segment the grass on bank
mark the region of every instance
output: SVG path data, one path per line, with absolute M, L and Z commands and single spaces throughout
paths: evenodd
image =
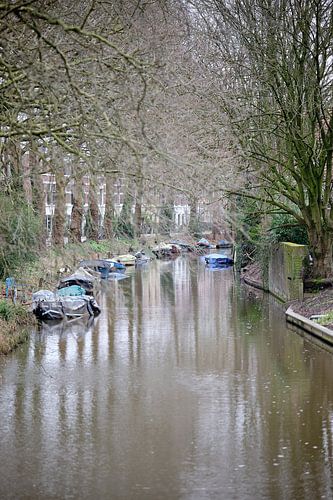
M 19 344 L 26 341 L 28 337 L 28 332 L 26 327 L 34 321 L 32 315 L 23 306 L 14 304 L 3 298 L 0 302 L 0 353 L 7 354 Z
M 324 326 L 328 325 L 333 324 L 333 311 L 331 311 L 327 313 L 316 319 L 316 322 L 321 325 Z
M 140 245 L 138 241 L 131 239 L 114 239 L 97 241 L 89 240 L 83 243 L 70 243 L 62 247 L 51 247 L 46 249 L 36 260 L 18 268 L 13 272 L 13 276 L 20 282 L 27 284 L 29 289 L 35 291 L 42 288 L 54 288 L 59 280 L 61 269 L 65 269 L 67 274 L 76 270 L 80 261 L 85 259 L 106 258 L 121 254 L 127 253 L 130 247 L 139 249 Z

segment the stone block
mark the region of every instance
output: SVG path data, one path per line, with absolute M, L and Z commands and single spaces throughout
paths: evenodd
M 308 253 L 308 249 L 306 245 L 302 245 L 286 242 L 281 242 L 271 252 L 269 260 L 268 281 L 269 291 L 284 301 L 297 300 L 303 300 L 303 267 L 304 259 Z

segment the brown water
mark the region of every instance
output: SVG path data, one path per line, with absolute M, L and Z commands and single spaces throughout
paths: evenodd
M 269 296 L 255 293 L 235 281 L 232 270 L 209 271 L 198 261 L 181 257 L 172 262 L 154 262 L 141 270 L 132 271 L 129 279 L 104 285 L 100 301 L 104 312 L 92 325 L 73 324 L 67 327 L 45 328 L 32 336 L 30 343 L 9 356 L 0 359 L 0 498 L 161 499 L 297 499 L 332 498 L 333 408 L 333 355 L 287 329 L 282 308 Z

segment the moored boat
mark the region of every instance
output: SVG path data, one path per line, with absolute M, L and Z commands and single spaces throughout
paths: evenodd
M 60 297 L 56 296 L 52 291 L 46 290 L 41 290 L 32 294 L 32 311 L 38 319 L 45 320 L 60 320 L 65 317 Z
M 42 290 L 33 294 L 33 303 L 32 310 L 38 319 L 43 320 L 61 320 L 66 317 L 71 318 L 76 317 L 80 317 L 84 315 L 95 316 L 99 314 L 102 311 L 93 296 L 83 294 L 79 295 L 63 294 L 63 288 L 60 291 L 54 292 Z M 74 287 L 69 287 L 65 290 L 67 290 Z
M 101 310 L 96 301 L 94 297 L 85 295 L 81 296 L 76 297 L 72 296 L 62 297 L 61 301 L 64 314 L 67 317 L 77 317 L 85 315 L 83 314 L 88 314 L 91 316 L 95 316 L 99 314 Z
M 111 268 L 111 272 L 114 273 L 116 272 L 117 273 L 124 271 L 126 268 L 126 266 L 120 262 L 119 262 L 114 258 L 112 259 L 104 259 L 109 263 L 110 263 Z
M 182 241 L 176 240 L 172 241 L 171 240 L 170 244 L 175 245 L 183 252 L 192 252 L 195 250 L 194 246 L 188 243 Z
M 233 259 L 225 255 L 216 253 L 215 254 L 211 254 L 207 255 L 204 259 L 206 264 L 210 266 L 217 267 L 224 267 L 233 265 Z
M 215 245 L 211 244 L 207 239 L 203 238 L 201 238 L 196 244 L 197 246 L 208 249 L 211 248 L 216 248 Z
M 115 259 L 117 262 L 122 264 L 126 266 L 130 266 L 135 265 L 136 261 L 136 259 L 134 255 L 130 254 L 126 254 L 118 256 Z
M 231 248 L 233 247 L 233 243 L 229 241 L 225 240 L 219 240 L 216 245 L 216 248 L 219 249 L 227 248 Z
M 144 264 L 149 262 L 151 260 L 150 257 L 147 256 L 144 251 L 140 251 L 135 253 L 136 263 L 136 265 Z
M 152 251 L 157 258 L 170 258 L 174 256 L 178 255 L 182 252 L 181 251 L 180 247 L 176 244 L 170 243 L 164 243 L 162 242 L 156 246 L 152 249 Z
M 91 295 L 93 294 L 95 278 L 85 271 L 84 268 L 79 268 L 79 270 L 71 275 L 63 278 L 59 281 L 58 290 L 63 288 L 72 286 L 77 285 L 81 287 L 85 290 L 86 294 Z
M 112 264 L 109 260 L 103 259 L 94 259 L 92 260 L 84 260 L 79 263 L 79 266 L 84 269 L 88 270 L 88 273 L 92 271 L 99 274 L 102 279 L 107 279 L 109 275 L 110 272 L 112 272 Z

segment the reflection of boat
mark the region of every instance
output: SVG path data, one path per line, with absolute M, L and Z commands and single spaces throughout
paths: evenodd
M 219 267 L 221 267 L 233 265 L 233 259 L 225 255 L 216 253 L 217 254 L 211 254 L 207 255 L 204 259 L 206 264 L 210 266 Z
M 218 249 L 227 248 L 231 248 L 233 247 L 233 243 L 229 241 L 225 240 L 221 240 L 216 244 L 216 248 Z
M 82 316 L 84 317 L 66 318 L 61 321 L 43 321 L 39 322 L 38 327 L 38 333 L 42 335 L 57 335 L 61 336 L 70 334 L 76 337 L 80 337 L 88 332 L 92 327 L 94 323 L 94 316 Z

